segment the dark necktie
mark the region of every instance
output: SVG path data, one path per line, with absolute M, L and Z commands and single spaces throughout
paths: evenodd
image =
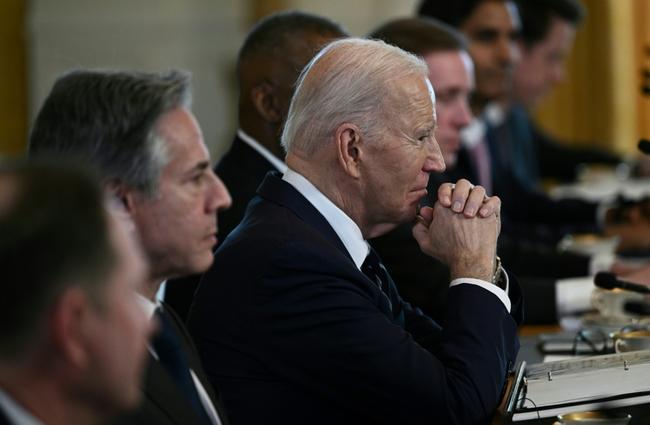
M 158 333 L 154 337 L 152 341 L 152 345 L 156 353 L 161 364 L 169 374 L 179 390 L 184 394 L 196 412 L 202 423 L 206 425 L 213 424 L 209 418 L 202 403 L 191 375 L 186 353 L 184 351 L 174 326 L 170 317 L 161 308 L 157 308 L 155 314 L 159 321 L 160 328 Z
M 391 320 L 404 328 L 404 315 L 402 309 L 401 302 L 397 290 L 393 281 L 377 253 L 371 248 L 369 253 L 361 266 L 361 271 L 371 280 L 377 284 L 379 288 L 386 297 L 390 309 L 392 313 Z

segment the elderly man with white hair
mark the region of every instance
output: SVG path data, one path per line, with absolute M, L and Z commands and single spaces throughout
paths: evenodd
M 233 424 L 260 423 L 271 424 L 488 423 L 499 401 L 509 365 L 514 361 L 518 346 L 516 328 L 521 302 L 516 283 L 508 278 L 495 255 L 499 228 L 500 199 L 486 197 L 484 189 L 465 180 L 441 186 L 435 208 L 419 208 L 431 172 L 442 172 L 445 167 L 434 133 L 436 124 L 434 91 L 427 79 L 427 67 L 419 58 L 378 41 L 347 39 L 331 43 L 309 63 L 299 78 L 282 138 L 289 170 L 283 175 L 268 174 L 243 219 L 215 255 L 215 262 L 198 289 L 189 324 L 210 379 L 219 386 Z M 407 221 L 414 221 L 413 234 L 424 252 L 440 259 L 450 267 L 452 278 L 448 299 L 449 311 L 443 328 L 401 299 L 389 274 L 367 241 Z

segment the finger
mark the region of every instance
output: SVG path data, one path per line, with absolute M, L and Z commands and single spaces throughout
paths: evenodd
M 479 211 L 479 215 L 482 217 L 487 217 L 494 214 L 498 219 L 500 215 L 501 201 L 498 196 L 493 196 L 485 199 L 485 200 Z
M 422 222 L 428 227 L 430 224 L 433 218 L 433 210 L 431 207 L 425 206 L 420 209 L 420 210 L 418 215 L 416 216 L 417 220 Z
M 463 213 L 466 217 L 471 218 L 475 217 L 477 211 L 481 208 L 483 204 L 486 199 L 486 194 L 485 189 L 481 186 L 475 186 L 470 192 L 464 208 Z
M 461 178 L 456 184 L 454 189 L 452 193 L 452 203 L 451 208 L 453 211 L 458 213 L 463 211 L 471 190 L 474 186 L 467 180 Z
M 418 220 L 412 229 L 412 234 L 419 246 L 421 250 L 425 253 L 429 253 L 431 250 L 431 242 L 429 234 L 429 227 L 420 221 Z
M 452 183 L 444 183 L 439 186 L 438 193 L 438 201 L 442 205 L 448 208 L 451 207 L 451 203 L 452 195 L 455 185 Z

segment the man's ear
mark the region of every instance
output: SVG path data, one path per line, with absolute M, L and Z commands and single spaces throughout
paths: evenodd
M 337 129 L 335 133 L 335 140 L 337 148 L 337 154 L 339 162 L 348 175 L 357 178 L 361 175 L 360 167 L 364 157 L 363 144 L 360 130 L 356 125 L 349 123 L 342 123 Z
M 76 368 L 81 369 L 85 368 L 89 360 L 87 349 L 87 343 L 88 323 L 92 307 L 86 294 L 78 287 L 73 286 L 65 289 L 51 310 L 48 324 L 53 345 L 65 360 L 66 363 Z
M 272 123 L 279 123 L 282 119 L 282 114 L 280 108 L 279 102 L 277 101 L 276 90 L 273 84 L 265 81 L 254 86 L 251 90 L 250 94 L 252 103 L 260 116 L 266 121 Z
M 127 215 L 132 216 L 136 205 L 135 198 L 138 193 L 134 190 L 127 187 L 123 184 L 116 181 L 106 183 L 105 190 L 107 195 L 118 203 L 120 208 L 122 208 Z

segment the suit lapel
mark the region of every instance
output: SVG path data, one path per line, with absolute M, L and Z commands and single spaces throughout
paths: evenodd
M 288 208 L 302 220 L 315 228 L 324 238 L 347 256 L 352 261 L 351 257 L 341 240 L 325 218 L 309 201 L 292 186 L 288 183 L 282 180 L 278 172 L 272 172 L 267 174 L 264 180 L 256 193 L 267 200 Z
M 185 424 L 199 423 L 199 420 L 194 413 L 193 408 L 182 393 L 177 390 L 175 384 L 171 379 L 160 363 L 150 354 L 147 368 L 144 380 L 144 386 L 143 390 L 147 400 L 167 415 L 172 423 Z
M 11 425 L 6 415 L 2 409 L 0 409 L 0 425 Z
M 178 390 L 176 385 L 162 365 L 149 352 L 147 368 L 145 374 L 143 391 L 148 403 L 167 416 L 171 422 L 180 425 L 202 423 L 196 414 L 192 405 L 186 400 L 185 395 Z M 197 353 L 180 319 L 170 307 L 163 303 L 163 307 L 171 318 L 170 322 L 174 328 L 187 356 L 189 366 L 196 375 L 210 398 L 223 425 L 228 424 L 225 414 L 218 402 L 216 395 L 203 372 Z
M 188 364 L 199 380 L 206 391 L 223 425 L 227 425 L 226 415 L 223 408 L 220 403 L 220 398 L 217 389 L 212 387 L 203 369 L 198 352 L 190 336 L 180 318 L 173 309 L 166 304 L 162 302 L 164 310 L 174 319 L 172 323 L 175 327 L 178 336 L 179 336 L 188 360 Z

